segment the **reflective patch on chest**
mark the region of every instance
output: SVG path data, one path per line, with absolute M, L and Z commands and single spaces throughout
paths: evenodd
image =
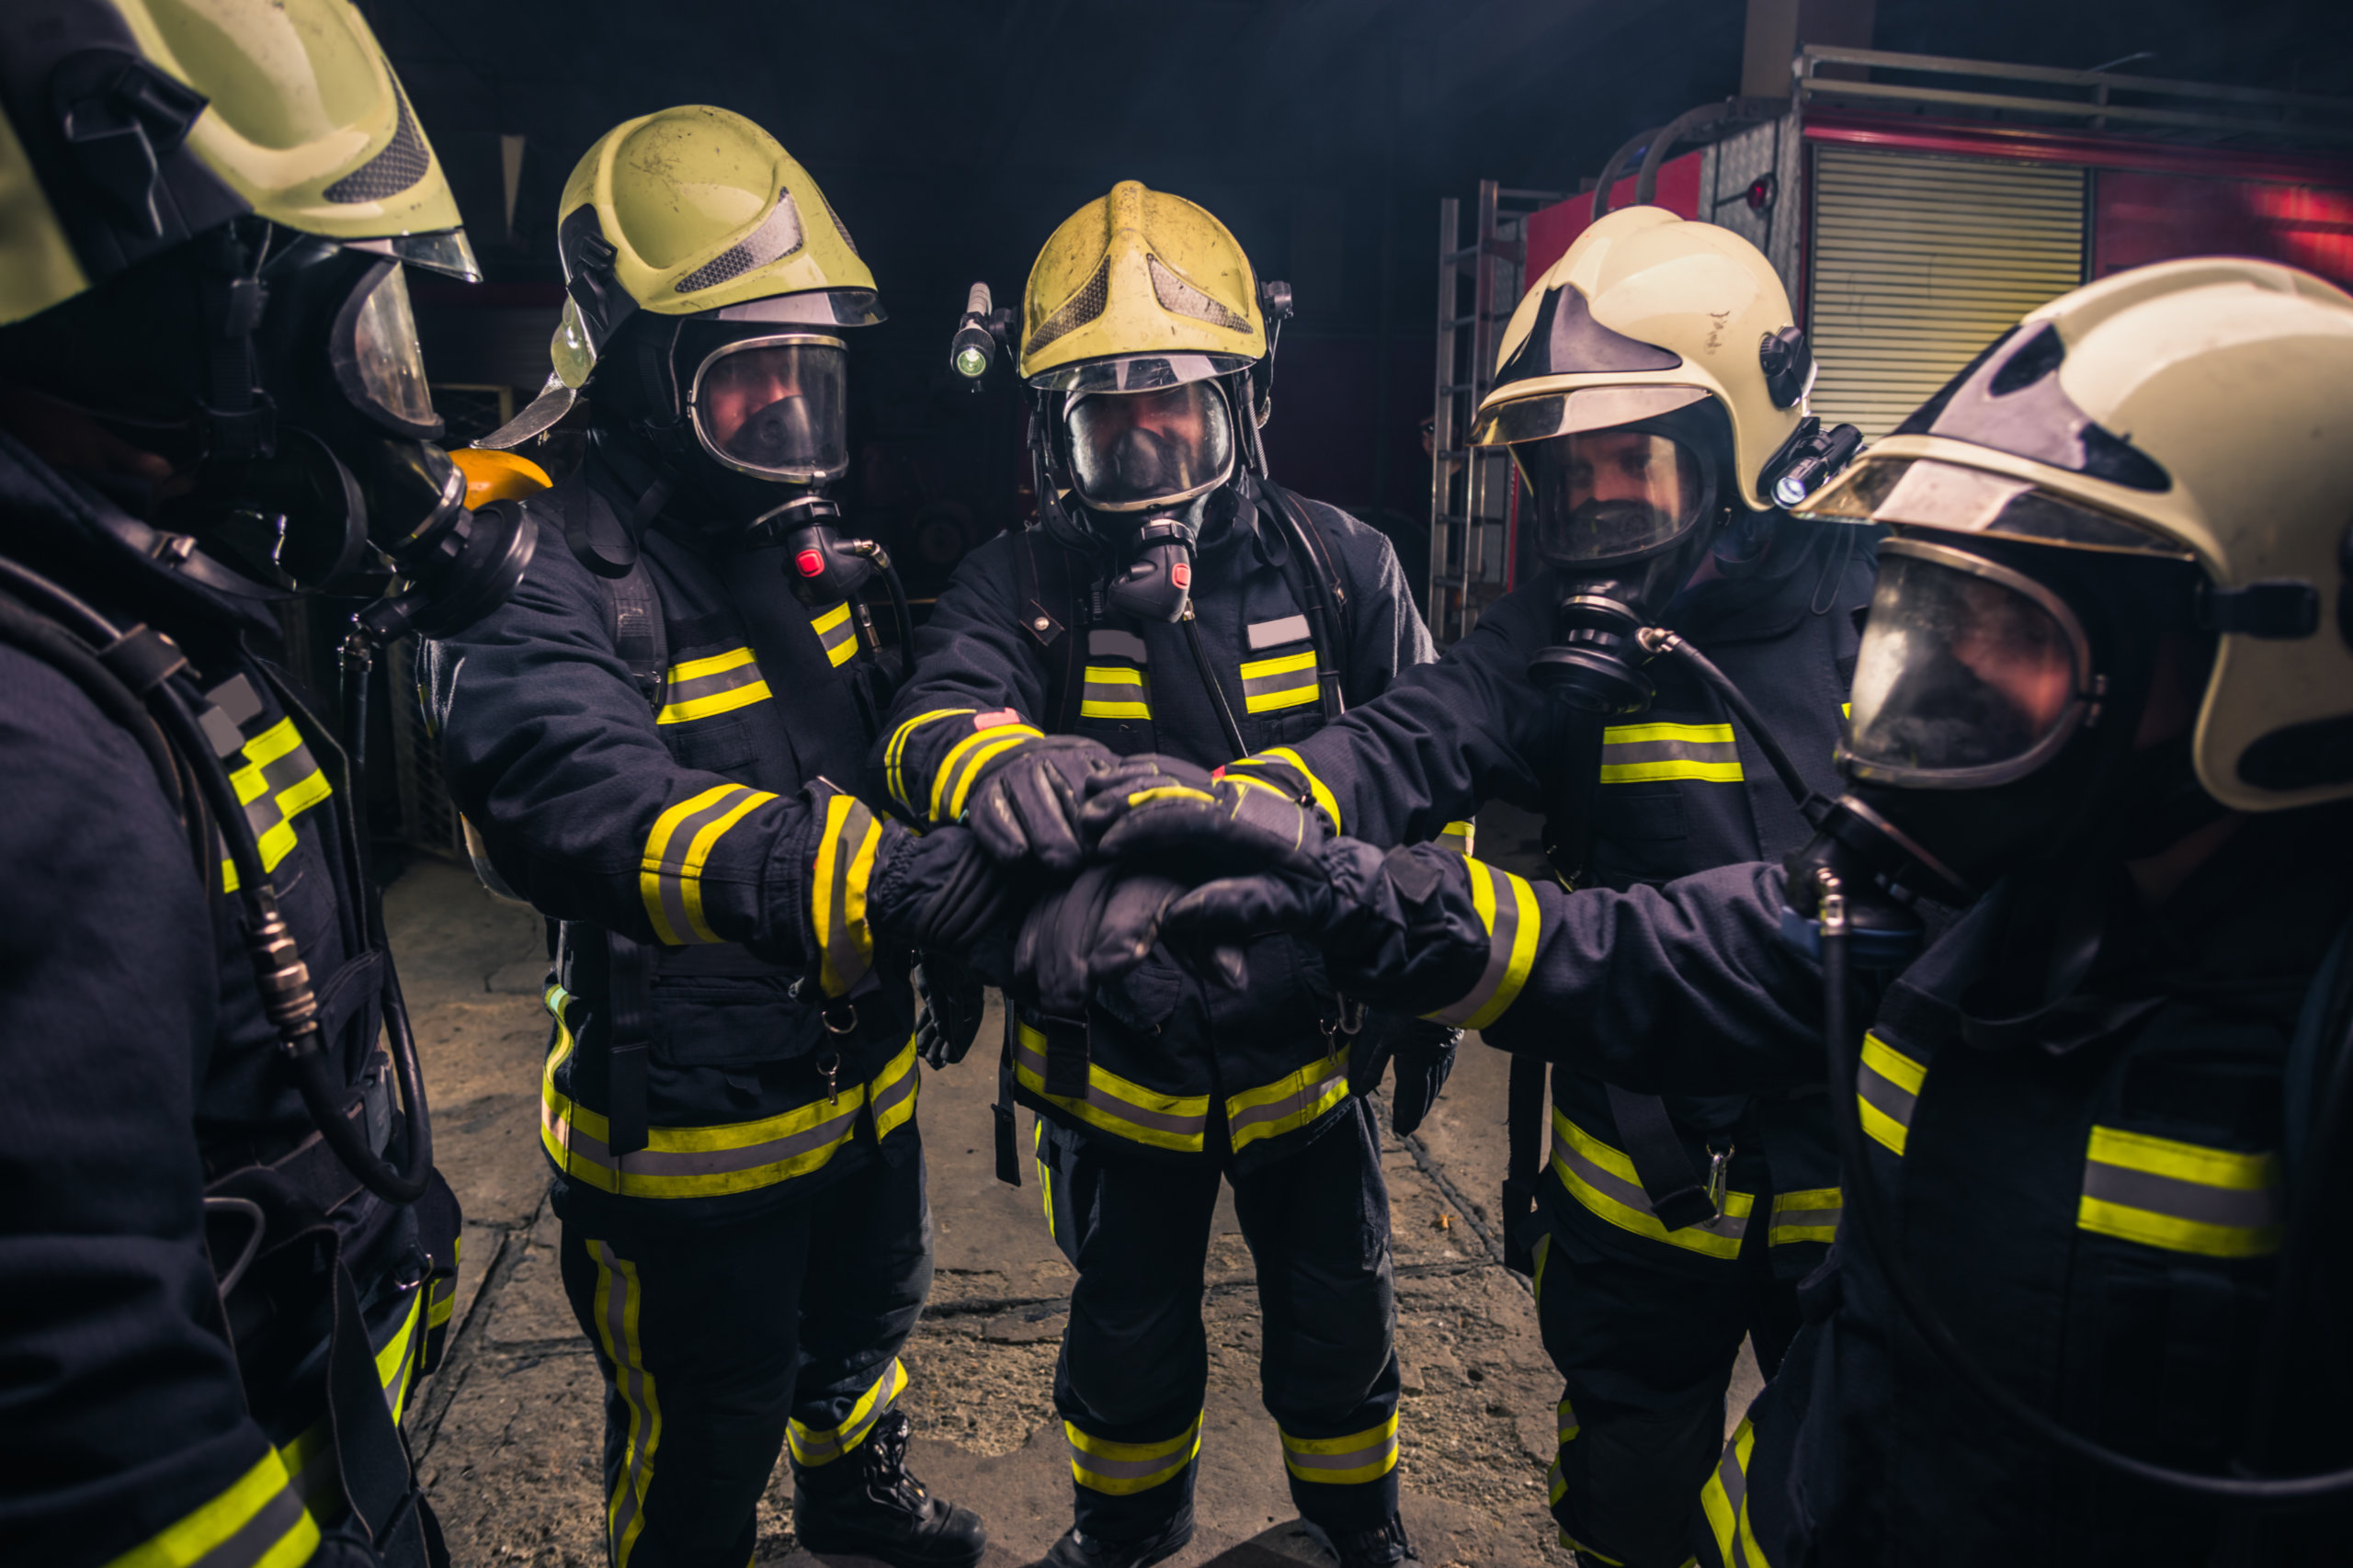
M 1147 648 L 1142 638 L 1130 631 L 1101 628 L 1089 630 L 1080 713 L 1082 719 L 1149 722 L 1152 718 Z
M 722 653 L 676 663 L 666 672 L 664 705 L 656 715 L 657 725 L 677 724 L 728 712 L 770 699 L 771 692 L 751 650 L 745 645 Z

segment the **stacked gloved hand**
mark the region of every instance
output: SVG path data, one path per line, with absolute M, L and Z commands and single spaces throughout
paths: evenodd
M 1253 871 L 1272 866 L 1304 870 L 1313 866 L 1314 854 L 1331 835 L 1321 812 L 1293 801 L 1273 787 L 1256 779 L 1217 777 L 1178 759 L 1144 754 L 1091 778 L 1077 821 L 1089 846 L 1100 857 L 1113 860 L 1181 863 L 1195 875 Z
M 1030 739 L 983 764 L 965 806 L 963 821 L 993 857 L 1006 867 L 1029 864 L 1058 879 L 1076 872 L 1086 858 L 1088 846 L 1081 837 L 1079 816 L 1091 779 L 1122 767 L 1119 756 L 1098 743 L 1075 736 L 1054 735 Z
M 1401 1138 L 1415 1131 L 1441 1094 L 1455 1063 L 1462 1030 L 1449 1024 L 1380 1008 L 1370 1012 L 1351 1049 L 1349 1075 L 1351 1093 L 1367 1096 L 1379 1087 L 1393 1063 L 1394 1084 L 1391 1098 L 1392 1128 Z

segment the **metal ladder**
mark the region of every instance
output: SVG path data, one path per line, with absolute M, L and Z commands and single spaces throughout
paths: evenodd
M 1426 612 L 1433 636 L 1441 648 L 1471 631 L 1483 609 L 1505 593 L 1509 574 L 1510 527 L 1516 487 L 1509 456 L 1500 449 L 1474 449 L 1465 445 L 1477 406 L 1494 381 L 1496 343 L 1524 288 L 1526 220 L 1531 212 L 1563 199 L 1558 193 L 1502 187 L 1493 179 L 1480 181 L 1469 242 L 1461 234 L 1461 201 L 1452 197 L 1440 201 L 1429 577 Z

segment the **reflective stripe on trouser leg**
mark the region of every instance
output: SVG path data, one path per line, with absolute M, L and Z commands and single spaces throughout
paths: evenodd
M 1287 1471 L 1299 1481 L 1333 1485 L 1355 1484 L 1378 1480 L 1394 1469 L 1398 1456 L 1398 1416 L 1393 1413 L 1384 1421 L 1365 1430 L 1330 1438 L 1303 1437 L 1283 1429 L 1280 1434 Z
M 645 1498 L 652 1483 L 662 1418 L 654 1378 L 646 1367 L 640 1335 L 642 1294 L 635 1264 L 617 1255 L 607 1242 L 591 1240 L 585 1244 L 595 1263 L 594 1320 L 613 1390 L 627 1410 L 627 1437 L 618 1475 L 611 1483 L 606 1510 L 608 1550 L 615 1568 L 626 1568 L 643 1526 Z
M 1121 1442 L 1089 1435 L 1070 1420 L 1063 1423 L 1072 1457 L 1074 1480 L 1079 1487 L 1114 1496 L 1130 1496 L 1176 1480 L 1194 1464 L 1199 1450 L 1202 1416 L 1197 1414 L 1187 1428 L 1167 1438 L 1144 1442 Z
M 1714 1551 L 1708 1568 L 1771 1568 L 1753 1532 L 1747 1494 L 1747 1475 L 1752 1460 L 1754 1436 L 1751 1421 L 1744 1417 L 1701 1490 L 1701 1507 L 1709 1525 L 1707 1543 Z
M 794 1381 L 787 1440 L 796 1469 L 803 1472 L 856 1454 L 908 1387 L 909 1375 L 898 1358 L 928 1295 L 932 1277 L 931 1239 L 919 1130 L 911 1125 L 892 1136 L 859 1178 L 831 1187 L 811 1206 L 808 1275 L 800 1312 L 800 1362 Z
M 825 1464 L 858 1449 L 876 1423 L 892 1409 L 909 1381 L 903 1365 L 894 1356 L 851 1407 L 848 1416 L 837 1425 L 823 1428 L 813 1427 L 796 1418 L 788 1426 L 788 1437 L 794 1461 L 806 1469 Z

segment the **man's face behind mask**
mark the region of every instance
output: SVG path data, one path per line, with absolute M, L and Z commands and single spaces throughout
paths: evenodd
M 838 340 L 810 334 L 750 339 L 716 349 L 697 370 L 692 395 L 694 427 L 700 442 L 724 467 L 759 478 L 806 483 L 839 477 L 847 468 L 845 346 Z
M 1699 460 L 1687 446 L 1661 434 L 1614 429 L 1560 436 L 1511 448 L 1532 495 L 1539 550 L 1545 559 L 1561 565 L 1636 559 L 1671 542 L 1699 520 L 1703 488 Z
M 1233 428 L 1225 399 L 1212 381 L 1196 381 L 1139 393 L 1088 393 L 1074 399 L 1066 415 L 1073 483 L 1080 499 L 1091 507 L 1107 511 L 1135 511 L 1184 500 L 1224 483 L 1233 473 L 1234 452 Z

